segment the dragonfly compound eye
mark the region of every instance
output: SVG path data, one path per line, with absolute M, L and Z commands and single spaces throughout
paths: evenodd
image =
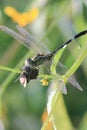
M 29 81 L 33 79 L 37 79 L 37 78 L 39 71 L 37 68 L 32 68 L 29 66 L 26 67 L 26 65 L 22 73 L 19 78 L 20 83 L 25 87 L 26 87 L 26 85 Z

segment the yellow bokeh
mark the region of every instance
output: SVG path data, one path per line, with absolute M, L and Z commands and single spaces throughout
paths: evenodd
M 12 18 L 12 20 L 21 26 L 23 26 L 23 27 L 34 21 L 38 16 L 39 14 L 39 9 L 38 8 L 34 8 L 29 11 L 21 13 L 20 13 L 14 8 L 10 6 L 7 6 L 4 10 L 5 14 Z

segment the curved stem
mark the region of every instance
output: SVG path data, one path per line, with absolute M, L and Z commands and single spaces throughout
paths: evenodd
M 70 76 L 75 72 L 82 62 L 83 61 L 87 54 L 87 44 L 85 44 L 80 54 L 75 62 L 69 70 L 70 71 L 67 71 L 65 75 L 62 76 L 66 79 L 66 82 Z

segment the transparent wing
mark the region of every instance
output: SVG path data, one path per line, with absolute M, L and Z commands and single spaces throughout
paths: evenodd
M 21 33 L 24 38 L 30 41 L 31 41 L 32 45 L 36 47 L 41 53 L 46 54 L 50 53 L 50 52 L 46 45 L 39 41 L 41 40 L 38 39 L 34 36 L 28 32 L 23 28 L 21 26 L 17 25 L 16 27 L 19 32 Z
M 82 88 L 74 76 L 73 75 L 68 79 L 68 83 L 69 81 L 73 86 L 81 91 L 84 90 Z
M 25 44 L 22 43 L 27 41 L 26 40 L 23 36 L 22 36 L 16 32 L 11 29 L 7 28 L 9 27 L 3 26 L 1 24 L 0 29 L 2 30 L 10 35 L 18 41 L 20 42 L 28 48 L 30 48 L 30 46 L 28 46 Z
M 63 80 L 61 79 L 57 79 L 59 80 L 53 80 L 49 87 L 48 92 L 48 96 L 51 92 L 54 93 L 57 91 L 61 91 L 63 94 L 67 94 L 67 89 Z
M 82 91 L 82 89 L 80 85 L 76 79 L 74 75 L 72 75 L 68 80 L 69 83 L 73 85 L 73 86 L 81 91 Z M 62 75 L 65 73 L 66 73 L 67 69 L 68 70 L 66 66 L 61 63 L 58 63 L 57 70 L 58 73 Z
M 46 46 L 40 42 L 38 42 L 40 41 L 35 38 L 34 37 L 34 36 L 27 32 L 25 29 L 18 25 L 17 27 L 17 31 L 18 29 L 19 33 L 16 32 L 11 29 L 7 28 L 9 27 L 4 26 L 0 26 L 0 29 L 4 31 L 20 42 L 29 49 L 30 49 L 35 52 L 38 53 L 46 53 L 44 54 L 48 53 L 48 50 Z
M 48 113 L 50 113 L 52 109 L 52 105 L 53 107 L 54 105 L 58 100 L 59 91 L 60 91 L 64 94 L 67 94 L 67 90 L 63 81 L 59 79 L 60 80 L 56 80 L 51 83 L 48 89 L 48 98 L 47 107 Z
M 65 83 L 63 86 L 59 87 L 59 91 L 60 91 L 64 94 L 66 95 L 67 93 L 67 89 L 65 85 Z

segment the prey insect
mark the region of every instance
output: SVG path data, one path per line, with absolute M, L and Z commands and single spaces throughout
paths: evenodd
M 4 31 L 20 42 L 24 45 L 29 49 L 32 48 L 36 51 L 39 52 L 35 57 L 36 58 L 30 58 L 26 59 L 24 66 L 22 67 L 22 71 L 20 76 L 19 79 L 20 83 L 25 87 L 26 85 L 30 80 L 37 79 L 37 77 L 39 73 L 39 66 L 45 63 L 50 61 L 55 54 L 62 48 L 66 46 L 73 41 L 78 38 L 86 34 L 87 32 L 87 30 L 85 30 L 79 33 L 72 38 L 67 41 L 63 44 L 61 45 L 52 52 L 50 54 L 47 49 L 46 46 L 44 50 L 40 50 L 43 52 L 45 52 L 41 54 L 40 52 L 39 45 L 40 47 L 41 42 L 40 44 L 38 43 L 37 45 L 36 40 L 38 40 L 33 37 L 35 36 L 33 36 L 23 28 L 21 26 L 17 25 L 16 27 L 19 32 L 19 33 L 16 32 L 11 29 L 10 29 L 7 27 L 2 25 L 1 24 L 0 29 Z M 48 52 L 48 54 L 46 54 L 47 52 Z M 37 46 L 38 44 L 39 46 Z

